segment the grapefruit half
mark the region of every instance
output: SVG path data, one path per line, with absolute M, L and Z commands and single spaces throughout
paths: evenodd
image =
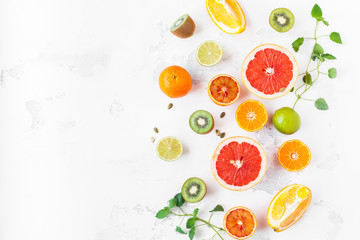
M 212 158 L 211 165 L 213 176 L 220 185 L 230 190 L 237 191 L 241 191 L 246 190 L 256 185 L 262 178 L 266 169 L 266 157 L 265 152 L 261 145 L 251 138 L 237 136 L 235 137 L 231 137 L 226 139 L 219 144 L 214 153 Z
M 252 50 L 245 60 L 242 66 L 242 79 L 245 85 L 252 93 L 261 98 L 270 99 L 278 98 L 289 92 L 295 85 L 298 75 L 298 66 L 295 58 L 286 48 L 273 44 L 263 44 Z

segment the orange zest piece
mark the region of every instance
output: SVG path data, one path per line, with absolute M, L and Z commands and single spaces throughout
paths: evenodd
M 268 225 L 278 232 L 282 231 L 290 227 L 300 219 L 307 209 L 311 201 L 312 195 L 311 190 L 305 186 L 300 184 L 293 184 L 288 186 L 283 189 L 274 197 L 269 206 L 267 214 L 267 219 Z
M 243 207 L 234 207 L 227 212 L 224 217 L 223 223 L 225 231 L 232 237 L 236 239 L 246 239 L 253 235 L 256 229 L 257 223 L 255 216 L 252 212 L 252 211 L 247 208 Z
M 268 119 L 268 115 L 265 106 L 260 102 L 256 100 L 248 100 L 240 104 L 236 111 L 235 117 L 238 124 L 241 128 L 247 131 L 252 132 L 260 130 L 266 123 Z
M 235 102 L 239 97 L 240 93 L 240 86 L 236 79 L 229 75 L 225 74 L 220 74 L 211 79 L 211 80 L 208 85 L 208 93 L 212 101 L 217 104 L 222 106 L 226 106 L 231 104 Z
M 294 172 L 303 170 L 305 168 L 309 165 L 311 158 L 311 154 L 310 150 L 307 145 L 306 145 L 302 142 L 299 140 L 291 140 L 284 142 L 280 147 L 278 151 L 278 159 L 280 163 L 286 170 Z
M 216 25 L 218 27 L 223 31 L 230 34 L 236 34 L 240 33 L 244 31 L 246 26 L 246 21 L 245 16 L 241 7 L 236 0 L 206 0 L 206 5 L 207 11 L 212 20 Z

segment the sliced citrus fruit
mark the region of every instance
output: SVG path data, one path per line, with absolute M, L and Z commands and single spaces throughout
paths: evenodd
M 210 67 L 208 66 L 212 66 L 216 64 L 221 60 L 223 53 L 221 46 L 216 42 L 211 40 L 210 40 L 203 42 L 198 46 L 196 54 L 197 61 L 198 61 L 200 65 Z
M 240 33 L 244 31 L 246 26 L 246 21 L 245 16 L 241 7 L 236 0 L 206 0 L 206 5 L 207 11 L 212 20 L 216 25 L 218 27 L 223 31 L 230 34 L 236 34 Z
M 294 86 L 298 76 L 298 66 L 295 58 L 286 48 L 273 44 L 265 44 L 259 46 L 252 50 L 245 60 L 242 66 L 242 79 L 246 87 L 254 94 L 259 97 L 267 99 L 272 99 L 280 97 L 289 92 Z
M 279 192 L 272 200 L 269 206 L 267 214 L 267 219 L 268 225 L 278 232 L 282 231 L 288 228 L 301 218 L 307 209 L 311 201 L 312 195 L 311 190 L 305 186 L 300 184 L 293 184 L 286 187 Z
M 211 165 L 213 176 L 220 185 L 230 190 L 237 191 L 241 191 L 246 190 L 256 185 L 262 178 L 266 169 L 266 157 L 265 152 L 261 145 L 251 138 L 236 136 L 238 137 L 231 137 L 226 139 L 219 144 L 214 153 L 212 158 Z
M 174 161 L 178 159 L 182 154 L 183 150 L 182 144 L 181 144 L 180 140 L 174 137 L 165 137 L 161 139 L 160 139 L 158 143 L 157 142 L 156 150 L 157 154 L 162 160 L 169 161 Z
M 231 209 L 226 213 L 224 217 L 223 224 L 225 231 L 232 237 L 236 239 L 246 239 L 253 235 L 256 229 L 257 223 L 255 216 L 252 211 L 245 207 L 238 206 L 240 207 L 235 207 Z
M 251 132 L 260 130 L 266 123 L 268 119 L 268 117 L 267 112 L 265 106 L 260 102 L 256 100 L 247 100 L 240 104 L 236 111 L 235 117 L 238 124 L 241 128 L 247 131 Z
M 310 150 L 307 145 L 305 145 L 302 141 L 294 139 L 296 140 L 289 140 L 283 143 L 280 147 L 278 151 L 278 159 L 280 163 L 286 170 L 296 172 L 296 171 L 300 171 L 307 167 L 309 165 L 311 158 L 311 154 Z
M 240 86 L 236 79 L 233 77 L 229 75 L 225 74 L 221 74 L 217 75 L 211 79 L 208 85 L 208 93 L 212 101 L 217 104 L 221 106 L 225 106 L 230 105 L 236 101 L 239 97 L 240 93 Z

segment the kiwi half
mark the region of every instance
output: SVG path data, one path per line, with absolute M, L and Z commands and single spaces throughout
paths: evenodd
M 207 188 L 205 182 L 201 179 L 196 177 L 192 177 L 185 181 L 185 182 L 182 187 L 181 191 L 181 195 L 182 195 L 185 201 L 192 203 L 198 202 L 203 199 L 207 191 Z
M 187 38 L 193 35 L 193 34 L 195 30 L 195 24 L 193 20 L 188 14 L 184 14 L 175 21 L 172 25 L 170 29 L 171 33 L 172 33 L 176 36 L 182 38 Z
M 272 28 L 277 31 L 280 32 L 286 32 L 290 30 L 293 27 L 295 20 L 293 13 L 288 9 L 284 8 L 277 8 L 272 11 L 269 18 L 269 22 Z
M 200 134 L 204 134 L 208 133 L 213 129 L 214 125 L 214 120 L 211 114 L 208 112 L 204 110 L 197 110 L 190 116 L 189 123 L 190 126 L 193 131 Z

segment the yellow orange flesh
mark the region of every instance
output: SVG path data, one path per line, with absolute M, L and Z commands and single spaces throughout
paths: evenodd
M 245 130 L 251 132 L 260 130 L 266 123 L 268 119 L 268 115 L 265 107 L 263 104 L 256 100 L 248 100 L 242 103 L 241 103 L 237 109 L 235 116 L 237 122 L 240 127 Z
M 222 106 L 226 106 L 231 104 L 235 102 L 238 98 L 240 94 L 240 87 L 238 83 L 232 76 L 224 74 L 220 75 L 218 75 L 213 78 L 209 83 L 208 88 L 208 93 L 213 102 L 217 104 Z
M 206 7 L 209 15 L 213 21 L 216 25 L 218 27 L 223 31 L 230 34 L 236 34 L 240 33 L 244 31 L 246 26 L 246 21 L 245 16 L 241 7 L 236 0 L 206 0 Z
M 312 194 L 310 189 L 303 185 L 299 184 L 294 184 L 288 186 L 283 189 L 274 197 L 269 206 L 267 214 L 267 219 L 268 225 L 278 232 L 285 230 L 291 226 L 300 219 L 307 209 L 311 201 Z
M 282 144 L 278 151 L 278 159 L 280 163 L 286 170 L 291 171 L 300 171 L 307 167 L 309 165 L 311 158 L 311 154 L 310 150 L 307 145 L 305 145 L 302 141 L 294 139 L 296 140 L 289 140 Z
M 256 229 L 257 223 L 255 216 L 252 212 L 252 211 L 247 208 L 243 207 L 234 207 L 227 212 L 224 217 L 223 223 L 225 231 L 232 237 L 236 239 L 246 239 L 253 235 Z

